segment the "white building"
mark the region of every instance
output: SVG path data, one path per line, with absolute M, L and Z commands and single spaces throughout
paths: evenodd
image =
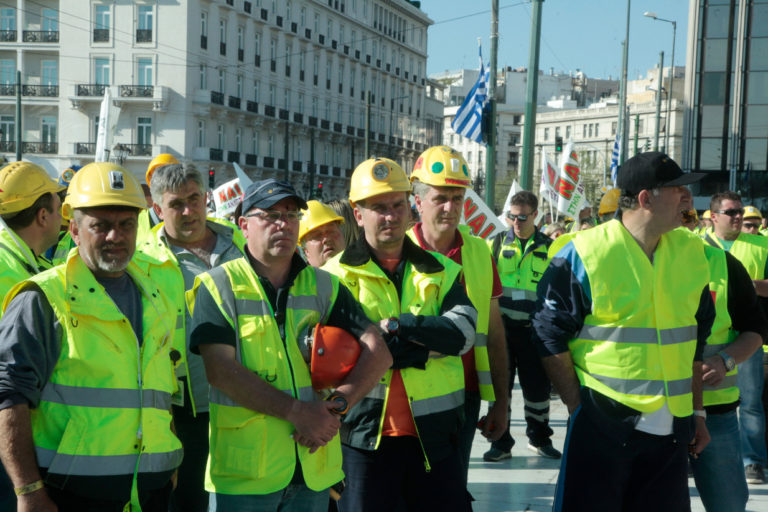
M 327 198 L 345 196 L 348 178 L 357 163 L 365 158 L 366 110 L 370 111 L 369 153 L 391 157 L 408 168 L 422 150 L 440 140 L 434 128 L 439 116 L 428 117 L 426 69 L 427 27 L 433 22 L 411 2 L 404 0 L 192 0 L 185 2 L 86 0 L 16 0 L 16 7 L 0 7 L 0 152 L 10 160 L 15 159 L 15 114 L 16 70 L 21 71 L 23 158 L 42 163 L 53 173 L 93 159 L 100 104 L 105 86 L 110 86 L 120 114 L 115 133 L 112 158 L 124 159 L 124 165 L 141 177 L 151 157 L 164 151 L 194 162 L 202 169 L 214 168 L 217 184 L 234 176 L 230 162 L 237 162 L 254 177 L 287 177 L 303 192 L 309 194 L 309 174 L 315 172 L 314 183 L 323 182 Z

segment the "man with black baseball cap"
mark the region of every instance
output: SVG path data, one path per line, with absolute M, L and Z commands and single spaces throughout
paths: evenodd
M 269 179 L 253 183 L 246 189 L 239 225 L 247 240 L 245 256 L 228 262 L 198 276 L 186 299 L 192 312 L 190 350 L 201 353 L 211 387 L 210 402 L 210 448 L 205 489 L 211 492 L 209 510 L 278 510 L 302 512 L 328 510 L 329 488 L 343 478 L 339 437 L 340 418 L 376 385 L 393 361 L 377 326 L 373 326 L 350 292 L 331 273 L 309 266 L 296 252 L 300 215 L 307 205 L 288 182 Z M 305 334 L 312 332 L 317 323 L 346 329 L 359 340 L 361 351 L 358 362 L 343 382 L 324 401 L 312 389 Z
M 714 306 L 709 290 L 709 270 L 703 244 L 683 231 L 676 230 L 690 204 L 684 186 L 701 178 L 697 175 L 684 174 L 677 164 L 663 153 L 643 153 L 628 160 L 619 170 L 617 185 L 622 190 L 619 202 L 622 216 L 574 236 L 557 252 L 539 283 L 537 309 L 533 318 L 534 335 L 548 375 L 557 388 L 571 415 L 553 510 L 690 510 L 687 480 L 687 455 L 697 456 L 709 442 L 702 399 L 702 352 L 714 319 Z

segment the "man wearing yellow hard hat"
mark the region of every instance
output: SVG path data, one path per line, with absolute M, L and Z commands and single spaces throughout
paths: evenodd
M 761 230 L 763 217 L 759 209 L 753 206 L 745 206 L 744 210 L 742 226 L 742 232 L 757 235 L 762 235 Z
M 308 263 L 312 266 L 320 267 L 328 260 L 340 252 L 345 248 L 344 239 L 341 227 L 344 223 L 344 219 L 333 211 L 330 207 L 316 200 L 309 200 L 307 204 L 307 208 L 303 213 L 300 223 L 298 239 Z
M 79 248 L 71 252 L 66 262 L 20 283 L 9 292 L 3 303 L 5 313 L 0 323 L 0 432 L 0 457 L 12 480 L 21 510 L 128 510 L 166 510 L 172 486 L 171 479 L 182 458 L 182 447 L 171 428 L 170 403 L 175 384 L 170 352 L 176 318 L 174 305 L 160 285 L 167 270 L 160 262 L 145 261 L 139 252 L 134 257 L 138 212 L 147 206 L 141 187 L 129 171 L 115 164 L 103 162 L 85 165 L 73 178 L 63 205 L 63 214 L 71 220 L 71 233 Z
M 139 216 L 139 225 L 137 239 L 137 243 L 142 243 L 143 241 L 152 239 L 151 231 L 153 227 L 160 223 L 160 219 L 155 211 L 152 207 L 152 197 L 150 191 L 152 177 L 156 169 L 164 165 L 179 164 L 179 162 L 173 155 L 166 153 L 162 153 L 153 158 L 149 164 L 145 176 L 146 184 L 142 184 L 142 188 L 149 207 L 141 212 Z
M 599 221 L 602 223 L 606 222 L 612 219 L 618 207 L 618 202 L 620 194 L 620 189 L 614 188 L 605 193 L 601 199 L 599 204 L 598 215 Z
M 341 433 L 347 486 L 339 502 L 340 512 L 363 512 L 375 510 L 471 510 L 470 498 L 463 481 L 460 453 L 456 441 L 464 414 L 464 373 L 460 356 L 472 349 L 476 338 L 477 313 L 461 283 L 461 266 L 444 256 L 419 247 L 405 235 L 411 212 L 408 199 L 411 185 L 403 169 L 394 161 L 384 158 L 372 158 L 358 165 L 351 178 L 349 199 L 354 208 L 355 219 L 365 232 L 358 241 L 327 262 L 323 268 L 338 276 L 360 303 L 368 317 L 380 324 L 394 361 L 392 367 L 360 403 L 349 410 Z
M 482 428 L 482 434 L 491 441 L 497 441 L 506 430 L 508 421 L 508 362 L 504 330 L 498 301 L 503 292 L 502 284 L 488 246 L 483 239 L 473 236 L 468 226 L 459 224 L 463 207 L 465 190 L 471 185 L 468 164 L 459 152 L 447 146 L 435 146 L 424 151 L 417 160 L 410 177 L 417 209 L 422 219 L 407 233 L 421 248 L 437 252 L 463 266 L 464 284 L 467 293 L 478 311 L 477 334 L 474 349 L 462 356 L 465 378 L 465 422 L 460 432 L 459 443 L 466 486 L 471 448 L 479 417 L 482 399 L 492 404 Z

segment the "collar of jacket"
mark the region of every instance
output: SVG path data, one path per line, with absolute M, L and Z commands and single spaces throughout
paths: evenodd
M 403 242 L 402 259 L 407 261 L 411 264 L 420 272 L 426 274 L 438 273 L 444 270 L 444 266 L 438 261 L 436 257 L 427 251 L 420 248 L 406 235 Z M 372 251 L 364 236 L 361 236 L 356 242 L 345 250 L 341 255 L 340 262 L 343 264 L 355 267 L 359 267 L 364 265 L 373 259 Z
M 548 246 L 552 240 L 541 232 L 538 228 L 535 228 L 534 235 L 530 238 L 534 240 L 533 248 L 534 248 L 540 245 L 544 245 Z M 514 228 L 510 228 L 506 234 L 503 242 L 505 245 L 513 243 L 516 238 Z

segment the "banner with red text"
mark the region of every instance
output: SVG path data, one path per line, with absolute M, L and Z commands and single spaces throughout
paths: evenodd
M 473 234 L 482 238 L 487 239 L 498 233 L 509 229 L 502 221 L 475 191 L 471 189 L 467 189 L 464 198 L 464 206 L 462 210 L 460 222 L 469 226 Z

